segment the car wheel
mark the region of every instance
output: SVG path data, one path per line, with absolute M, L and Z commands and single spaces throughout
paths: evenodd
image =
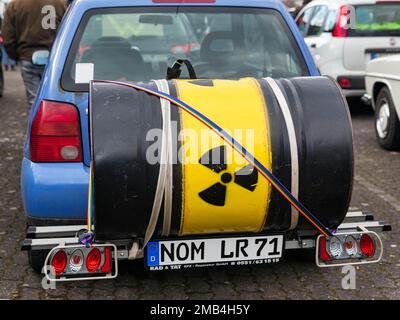
M 375 126 L 376 136 L 379 143 L 382 148 L 388 150 L 400 150 L 400 122 L 396 112 L 392 98 L 389 90 L 386 86 L 380 90 L 376 101 L 375 116 Z
M 36 273 L 41 274 L 42 272 L 46 257 L 49 252 L 49 250 L 30 250 L 29 252 L 28 250 L 28 255 L 29 263 L 31 267 Z

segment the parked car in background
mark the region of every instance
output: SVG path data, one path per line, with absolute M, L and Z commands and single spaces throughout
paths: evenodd
M 384 149 L 391 150 L 400 150 L 400 123 L 399 119 L 400 113 L 400 55 L 387 57 L 376 59 L 368 63 L 366 70 L 366 82 L 367 96 L 370 100 L 375 111 L 375 129 L 378 142 Z
M 353 96 L 360 97 L 365 93 L 365 71 L 366 65 L 369 61 L 382 56 L 400 53 L 400 1 L 352 0 L 315 0 L 308 5 L 296 16 L 296 22 L 310 49 L 321 74 L 334 77 L 339 83 L 347 97 Z
M 282 1 L 288 9 L 288 11 L 293 15 L 291 16 L 296 16 L 303 7 L 312 1 L 313 0 L 282 0 Z

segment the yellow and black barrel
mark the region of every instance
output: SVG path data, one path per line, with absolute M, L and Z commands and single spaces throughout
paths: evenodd
M 222 139 L 202 121 L 174 105 L 166 105 L 157 97 L 117 83 L 92 82 L 90 96 L 91 146 L 94 180 L 94 218 L 96 237 L 101 240 L 143 238 L 154 210 L 161 168 L 170 168 L 169 181 L 165 186 L 154 237 L 231 233 L 254 233 L 310 229 L 311 225 L 233 148 L 229 142 Z M 353 177 L 353 144 L 351 123 L 346 102 L 336 83 L 328 78 L 261 79 L 247 78 L 236 80 L 191 80 L 155 81 L 145 85 L 177 98 L 215 122 L 257 158 L 304 205 L 328 228 L 335 228 L 344 220 L 350 201 Z M 161 151 L 168 138 L 169 161 L 163 166 Z

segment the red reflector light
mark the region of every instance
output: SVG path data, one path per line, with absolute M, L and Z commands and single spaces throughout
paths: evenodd
M 101 261 L 101 254 L 99 249 L 95 248 L 93 248 L 88 255 L 86 259 L 86 267 L 89 272 L 96 272 L 98 269 L 100 265 Z
M 319 240 L 319 258 L 323 261 L 328 261 L 330 260 L 330 256 L 328 252 L 327 251 L 326 246 L 327 248 L 327 242 L 325 237 L 321 237 Z
M 32 124 L 30 138 L 30 159 L 34 162 L 82 162 L 82 158 L 81 135 L 79 117 L 78 111 L 75 106 L 69 104 L 43 100 L 40 105 Z
M 338 81 L 339 84 L 341 88 L 350 88 L 351 86 L 351 81 L 347 78 L 340 78 Z
M 369 235 L 365 234 L 364 233 L 361 237 L 360 242 L 360 249 L 362 253 L 364 256 L 369 258 L 373 256 L 375 253 L 375 244 L 373 240 Z
M 111 262 L 112 264 L 111 257 L 111 251 L 109 247 L 106 247 L 104 250 L 104 256 L 105 260 L 103 265 L 101 269 L 101 272 L 104 273 L 109 273 L 111 270 Z
M 66 254 L 63 250 L 59 250 L 53 257 L 51 263 L 52 266 L 56 275 L 59 275 L 63 273 L 66 267 L 67 263 L 67 258 Z

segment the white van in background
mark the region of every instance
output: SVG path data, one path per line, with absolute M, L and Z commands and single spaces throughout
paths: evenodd
M 313 55 L 321 74 L 331 76 L 337 80 L 347 97 L 361 97 L 365 92 L 365 77 L 366 63 L 378 57 L 400 53 L 400 1 L 360 0 L 315 0 L 302 9 L 296 18 L 296 22 L 305 39 Z

